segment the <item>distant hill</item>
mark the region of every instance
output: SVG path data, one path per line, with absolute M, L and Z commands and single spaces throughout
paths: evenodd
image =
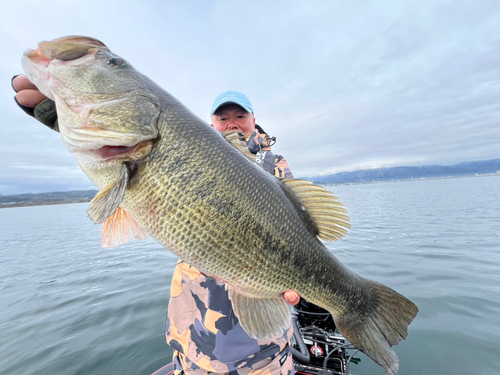
M 97 192 L 97 190 L 89 190 L 87 191 L 78 191 L 58 192 L 31 194 L 24 194 L 14 195 L 0 196 L 0 208 L 31 206 L 45 205 L 64 204 L 75 203 L 90 202 Z
M 342 172 L 330 175 L 314 177 L 306 177 L 305 179 L 319 183 L 327 184 L 361 182 L 389 181 L 394 180 L 405 180 L 435 178 L 458 177 L 495 174 L 500 174 L 500 159 L 461 163 L 456 165 L 448 166 L 433 165 L 417 167 L 400 167 L 359 170 L 351 172 Z

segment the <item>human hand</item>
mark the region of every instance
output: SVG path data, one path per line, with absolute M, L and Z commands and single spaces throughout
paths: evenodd
M 55 102 L 48 98 L 32 83 L 29 80 L 25 75 L 13 76 L 11 83 L 13 88 L 16 92 L 15 101 L 24 112 L 33 117 L 53 130 L 59 131 Z
M 298 304 L 300 300 L 300 298 L 299 294 L 292 290 L 288 290 L 283 293 L 283 296 L 287 303 L 288 303 L 293 306 L 294 305 Z
M 17 75 L 12 80 L 12 87 L 17 93 L 15 97 L 16 101 L 22 106 L 29 108 L 34 108 L 44 100 L 47 98 L 44 94 L 42 94 L 34 84 L 30 82 L 28 78 L 24 75 Z

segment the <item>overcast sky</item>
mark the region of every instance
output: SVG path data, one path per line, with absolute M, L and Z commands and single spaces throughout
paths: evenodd
M 0 0 L 0 33 L 2 52 L 0 63 L 1 156 L 0 194 L 88 189 L 92 186 L 58 136 L 23 113 L 14 103 L 10 80 L 14 74 L 22 73 L 20 61 L 24 50 L 36 47 L 38 42 L 68 35 L 85 35 L 97 38 L 184 103 L 209 124 L 209 113 L 214 96 L 229 89 L 242 91 L 251 99 L 258 123 L 278 139 L 274 151 L 286 157 L 296 176 L 312 176 L 365 168 L 437 164 L 448 165 L 469 161 L 500 158 L 500 0 L 452 1 L 431 0 L 407 1 L 256 1 L 164 0 L 8 1 Z

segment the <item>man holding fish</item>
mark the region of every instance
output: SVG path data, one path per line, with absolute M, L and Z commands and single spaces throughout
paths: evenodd
M 339 333 L 392 375 L 400 368 L 398 358 L 392 347 L 408 336 L 407 328 L 419 310 L 413 303 L 389 287 L 356 274 L 343 265 L 321 241 L 334 241 L 344 237 L 350 226 L 346 208 L 333 193 L 308 181 L 286 177 L 288 167 L 284 161 L 270 152 L 271 138 L 252 133 L 256 127 L 251 104 L 242 93 L 226 92 L 216 98 L 212 109 L 213 125 L 221 134 L 212 130 L 179 101 L 94 37 L 68 36 L 39 43 L 37 49 L 25 51 L 22 61 L 25 72 L 36 87 L 30 87 L 18 77 L 12 84 L 19 92 L 17 100 L 31 114 L 59 132 L 69 152 L 73 153 L 84 172 L 99 190 L 87 209 L 89 218 L 102 226 L 103 247 L 111 247 L 125 243 L 132 237 L 143 239 L 147 233 L 182 260 L 175 274 L 166 338 L 176 351 L 177 370 L 199 375 L 209 372 L 228 373 L 286 373 L 293 371 L 288 349 L 290 334 L 290 309 L 283 296 L 291 293 L 296 301 L 298 295 L 331 313 Z M 38 95 L 36 88 L 56 103 L 23 100 Z M 208 290 L 208 300 L 200 300 L 204 288 Z M 174 301 L 180 296 L 179 310 Z M 219 287 L 221 293 L 209 293 Z

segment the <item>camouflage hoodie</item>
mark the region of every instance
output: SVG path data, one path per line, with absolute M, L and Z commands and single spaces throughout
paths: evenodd
M 229 373 L 241 375 L 278 375 L 282 374 L 289 375 L 294 371 L 288 343 L 292 335 L 291 327 L 282 334 L 266 340 L 256 340 L 249 337 L 242 329 L 234 313 L 223 282 L 204 275 L 186 263 L 179 261 L 173 275 L 166 327 L 166 341 L 174 350 L 174 375 L 178 375 L 182 372 L 187 375 L 206 375 L 210 372 L 215 373 Z M 293 177 L 287 162 L 282 156 L 270 152 L 270 137 L 257 132 L 245 134 L 250 151 L 260 154 L 265 169 L 279 177 Z

